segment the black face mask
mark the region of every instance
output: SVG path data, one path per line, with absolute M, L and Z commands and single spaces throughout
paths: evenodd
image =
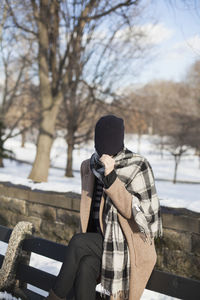
M 101 118 L 97 123 L 95 127 L 95 148 L 100 157 L 104 154 L 113 155 L 115 155 L 121 151 L 124 147 L 124 124 L 123 119 L 117 117 L 113 115 L 109 115 Z

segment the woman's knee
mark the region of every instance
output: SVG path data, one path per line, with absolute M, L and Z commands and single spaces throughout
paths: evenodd
M 95 257 L 91 256 L 86 256 L 82 258 L 80 263 L 79 266 L 78 272 L 81 277 L 86 278 L 90 277 L 91 276 L 95 279 L 97 279 L 99 277 L 100 271 L 100 267 L 101 263 L 100 260 Z
M 83 238 L 82 234 L 83 235 L 82 233 L 78 233 L 74 235 L 71 239 L 68 245 L 68 247 L 71 247 L 76 249 L 77 247 L 78 245 L 79 247 L 82 242 Z

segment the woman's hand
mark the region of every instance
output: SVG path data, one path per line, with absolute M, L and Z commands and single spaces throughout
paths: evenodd
M 100 161 L 104 164 L 105 168 L 105 176 L 107 176 L 114 168 L 115 161 L 110 155 L 104 154 L 100 157 Z

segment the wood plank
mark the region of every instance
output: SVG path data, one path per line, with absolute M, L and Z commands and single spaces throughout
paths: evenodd
M 0 254 L 0 269 L 3 263 L 4 257 L 5 256 Z
M 64 259 L 65 254 L 67 247 L 67 245 L 56 243 L 52 241 L 37 237 L 32 236 L 32 237 L 25 239 L 23 243 L 23 249 L 27 251 L 33 252 L 56 260 L 62 262 Z M 0 241 L 2 241 L 8 243 L 9 241 L 10 236 L 13 230 L 4 226 L 0 225 Z M 45 250 L 48 249 L 48 251 Z
M 163 294 L 181 299 L 197 300 L 197 295 L 200 295 L 200 281 L 195 280 L 175 275 L 170 273 L 164 272 L 158 270 L 154 270 L 152 274 L 146 287 L 148 289 Z M 31 284 L 46 291 L 48 291 L 54 284 L 56 277 L 53 275 L 29 266 L 20 265 L 18 269 L 17 278 L 21 280 Z
M 2 225 L 0 225 L 0 241 L 2 241 L 8 243 L 8 242 L 10 238 L 11 232 L 12 234 L 12 229 L 6 227 Z
M 25 294 L 27 295 L 28 299 L 33 300 L 43 300 L 44 298 L 45 297 L 41 295 L 28 289 L 22 289 Z
M 23 250 L 24 250 L 36 253 L 52 259 L 54 259 L 61 262 L 64 260 L 65 253 L 67 248 L 67 245 L 60 244 L 52 241 L 37 237 L 32 236 L 32 237 L 25 239 L 23 243 Z M 9 239 L 12 232 L 12 229 L 10 229 L 4 226 L 0 225 L 0 240 L 7 243 L 9 242 Z M 48 251 L 45 250 L 48 249 Z
M 24 250 L 36 253 L 52 259 L 56 260 L 60 262 L 63 262 L 67 247 L 66 245 L 61 244 L 41 238 L 37 237 L 31 237 L 24 240 L 22 249 Z
M 17 272 L 17 277 L 20 281 L 28 283 L 39 288 L 43 290 L 48 291 L 53 287 L 56 277 L 56 276 L 34 268 L 32 267 L 20 264 L 20 265 Z M 29 290 L 23 289 L 24 293 L 28 295 L 28 299 L 33 300 L 42 300 L 44 297 L 33 292 Z M 102 299 L 99 292 L 96 292 L 96 300 L 98 300 Z M 110 300 L 109 299 L 108 295 L 103 299 L 108 300 Z
M 50 289 L 54 284 L 56 278 L 57 277 L 53 275 L 44 271 L 37 269 L 33 267 L 22 264 L 19 264 L 17 271 L 16 278 L 20 280 L 21 282 L 25 282 L 30 284 L 43 290 L 47 291 L 51 290 Z
M 171 273 L 165 272 L 158 270 L 154 270 L 151 275 L 146 287 L 148 289 L 163 294 L 181 299 L 188 300 L 195 300 L 200 299 L 196 296 L 200 294 L 200 281 L 175 275 Z

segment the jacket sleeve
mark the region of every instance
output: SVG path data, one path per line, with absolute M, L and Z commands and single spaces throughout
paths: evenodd
M 143 213 L 148 214 L 148 209 L 149 209 L 148 205 L 151 201 L 156 193 L 154 181 L 154 177 L 151 166 L 146 159 L 141 161 L 140 167 L 134 176 L 129 182 L 126 186 L 118 177 L 116 179 L 111 186 L 107 189 L 105 189 L 106 194 L 111 198 L 114 204 L 119 211 L 125 218 L 130 219 L 133 215 L 133 209 L 139 210 Z M 145 201 L 149 199 L 150 201 Z
M 132 197 L 131 193 L 129 193 L 125 187 L 124 183 L 117 177 L 113 183 L 108 189 L 104 189 L 106 193 L 111 199 L 116 207 L 119 211 L 125 218 L 130 219 L 132 216 Z

